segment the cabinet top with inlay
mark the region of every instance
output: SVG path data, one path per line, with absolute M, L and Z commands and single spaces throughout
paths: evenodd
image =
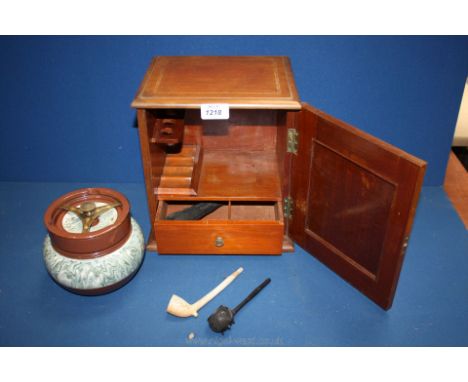
M 163 56 L 154 58 L 144 78 L 132 103 L 133 108 L 175 108 L 194 109 L 199 108 L 201 104 L 220 103 L 229 104 L 230 108 L 243 109 L 258 109 L 297 110 L 301 109 L 289 59 L 281 56 L 263 56 L 259 57 L 243 56 L 218 57 L 214 56 Z

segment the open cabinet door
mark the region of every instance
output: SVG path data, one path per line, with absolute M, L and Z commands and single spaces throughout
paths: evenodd
M 291 175 L 291 195 L 294 207 L 289 227 L 289 235 L 298 244 L 384 309 L 389 309 L 392 304 L 424 175 L 426 163 L 382 141 L 326 114 L 304 103 L 302 110 L 297 117 L 298 143 L 297 155 L 292 154 Z

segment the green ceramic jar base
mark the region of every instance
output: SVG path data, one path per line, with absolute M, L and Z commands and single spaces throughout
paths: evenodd
M 47 235 L 44 242 L 43 251 L 44 262 L 49 273 L 56 282 L 65 288 L 75 293 L 87 295 L 97 295 L 111 292 L 126 284 L 135 274 L 138 270 L 144 258 L 144 248 L 145 246 L 143 234 L 137 222 L 131 217 L 131 233 L 128 239 L 121 247 L 110 253 L 103 256 L 91 259 L 75 259 L 61 255 L 52 247 L 49 235 Z

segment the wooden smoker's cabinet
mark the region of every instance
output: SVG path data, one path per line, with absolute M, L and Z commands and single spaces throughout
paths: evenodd
M 262 254 L 278 255 L 285 251 L 293 251 L 293 241 L 309 252 L 383 308 L 388 310 L 392 303 L 425 170 L 425 162 L 312 107 L 299 101 L 288 57 L 155 57 L 152 62 L 132 104 L 136 108 L 147 195 L 152 228 L 147 249 L 164 254 Z M 216 201 L 222 203 L 221 207 L 200 221 L 165 220 L 165 216 L 201 201 Z M 206 120 L 201 118 L 202 104 L 229 104 L 228 120 Z

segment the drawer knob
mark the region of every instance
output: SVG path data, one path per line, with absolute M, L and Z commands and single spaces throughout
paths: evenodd
M 218 247 L 223 247 L 224 245 L 224 241 L 222 237 L 218 236 L 217 236 L 215 240 L 215 246 Z

